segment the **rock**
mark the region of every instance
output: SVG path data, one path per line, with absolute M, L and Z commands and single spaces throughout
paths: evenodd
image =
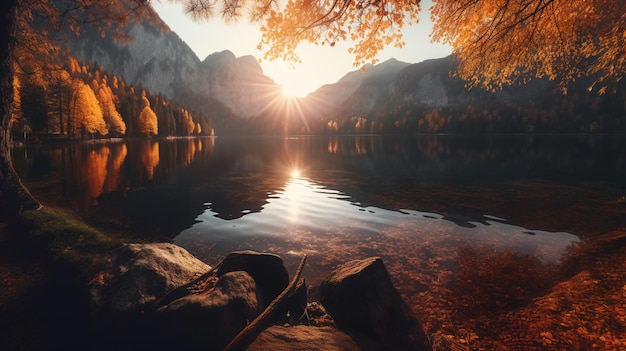
M 277 255 L 266 253 L 260 253 L 252 251 L 238 251 L 230 254 L 223 260 L 217 272 L 217 276 L 234 271 L 245 271 L 256 281 L 260 301 L 259 301 L 261 308 L 264 308 L 288 286 L 289 282 L 289 275 L 281 258 Z
M 317 350 L 324 351 L 356 351 L 361 349 L 350 336 L 330 326 L 318 327 L 314 327 L 302 325 L 294 326 L 272 326 L 263 331 L 247 349 L 247 351 L 263 351 L 267 350 L 278 351 L 313 351 Z
M 259 314 L 256 296 L 255 282 L 248 273 L 241 271 L 227 273 L 221 276 L 216 283 L 215 287 L 206 293 L 188 295 L 158 309 L 154 314 L 155 335 L 163 341 L 163 345 L 174 342 L 177 350 L 192 347 L 220 350 L 242 329 Z
M 168 243 L 153 243 L 149 244 L 128 244 L 116 250 L 112 263 L 112 269 L 113 277 L 109 285 L 97 290 L 92 291 L 92 300 L 99 311 L 114 314 L 124 312 L 139 311 L 169 291 L 192 280 L 196 276 L 208 271 L 212 268 L 199 260 L 181 247 Z
M 358 340 L 361 345 L 368 344 L 368 349 L 421 350 L 429 349 L 423 329 L 395 288 L 382 261 L 378 256 L 366 259 L 351 261 L 339 266 L 324 279 L 320 286 L 321 302 L 334 320 L 338 328 L 351 332 L 353 336 L 363 340 Z M 378 346 L 370 343 L 370 337 Z

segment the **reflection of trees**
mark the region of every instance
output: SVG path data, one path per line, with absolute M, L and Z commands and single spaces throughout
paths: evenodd
M 125 143 L 119 143 L 117 144 L 110 145 L 111 152 L 111 156 L 109 160 L 108 169 L 108 176 L 105 183 L 104 192 L 108 193 L 116 190 L 119 188 L 121 181 L 121 169 L 127 155 L 127 147 Z
M 145 217 L 158 212 L 163 203 L 154 199 L 154 191 L 160 191 L 160 197 L 169 201 L 169 205 L 177 201 L 186 202 L 189 211 L 169 218 L 170 235 L 190 224 L 209 201 L 213 210 L 222 218 L 240 218 L 243 210 L 260 211 L 272 195 L 283 189 L 293 167 L 298 166 L 306 177 L 319 184 L 349 195 L 354 202 L 389 209 L 410 209 L 447 214 L 459 214 L 480 219 L 485 214 L 502 217 L 517 225 L 581 234 L 583 226 L 586 234 L 602 232 L 607 227 L 624 222 L 621 207 L 610 204 L 595 190 L 564 184 L 559 180 L 566 178 L 573 180 L 597 179 L 598 170 L 607 179 L 624 173 L 624 164 L 618 163 L 626 157 L 622 142 L 600 138 L 554 139 L 541 137 L 465 137 L 431 136 L 420 138 L 385 137 L 361 135 L 357 138 L 335 136 L 292 139 L 254 138 L 215 138 L 143 140 L 106 144 L 109 158 L 103 157 L 103 144 L 76 144 L 54 151 L 49 148 L 29 151 L 28 158 L 18 154 L 23 151 L 15 150 L 15 164 L 20 174 L 27 175 L 25 169 L 41 178 L 48 176 L 49 184 L 65 183 L 64 194 L 50 194 L 53 186 L 48 186 L 42 196 L 49 200 L 53 196 L 71 201 L 80 195 L 71 191 L 74 180 L 99 170 L 101 174 L 81 183 L 92 197 L 103 191 L 112 195 L 98 198 L 100 209 L 107 203 L 112 218 L 125 218 L 133 212 L 129 207 L 144 208 L 136 217 Z M 124 185 L 124 200 L 118 200 L 114 190 Z M 64 173 L 55 175 L 49 168 L 60 167 Z M 127 200 L 129 208 L 120 208 L 119 203 Z M 529 184 L 528 178 L 543 180 Z M 93 167 L 91 171 L 81 171 L 85 167 Z M 95 163 L 107 161 L 101 167 Z M 93 151 L 88 159 L 85 153 Z
M 101 194 L 107 175 L 107 164 L 110 152 L 109 148 L 105 146 L 90 150 L 85 154 L 79 149 L 74 150 L 77 154 L 74 159 L 77 161 L 72 168 L 74 172 L 74 179 L 81 195 L 78 201 L 82 204 L 81 207 L 87 208 L 92 200 L 97 198 Z
M 154 171 L 156 167 L 159 163 L 159 143 L 156 141 L 146 141 L 140 145 L 140 158 L 145 169 L 146 170 L 148 179 L 152 180 L 154 176 Z

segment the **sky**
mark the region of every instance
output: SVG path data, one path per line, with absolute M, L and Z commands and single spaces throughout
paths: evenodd
M 195 53 L 201 61 L 212 53 L 231 50 L 237 57 L 251 55 L 258 59 L 262 58 L 263 52 L 257 49 L 261 36 L 257 26 L 249 24 L 245 18 L 236 23 L 224 23 L 219 17 L 206 21 L 194 21 L 185 14 L 183 5 L 163 0 L 152 1 L 152 5 L 159 15 L 168 25 Z M 359 68 L 354 66 L 354 57 L 347 52 L 351 42 L 339 42 L 333 47 L 302 44 L 298 47 L 297 51 L 303 63 L 293 63 L 280 60 L 271 61 L 261 60 L 260 64 L 265 74 L 282 86 L 286 94 L 294 96 L 304 96 L 325 84 L 334 83 L 346 74 Z M 405 28 L 403 32 L 406 45 L 401 49 L 390 47 L 380 52 L 377 58 L 380 63 L 391 58 L 410 63 L 417 63 L 427 59 L 445 57 L 451 53 L 451 48 L 440 44 L 431 43 L 430 36 L 432 25 L 429 19 L 429 9 L 433 1 L 422 1 L 422 11 L 420 15 L 420 22 L 416 25 Z

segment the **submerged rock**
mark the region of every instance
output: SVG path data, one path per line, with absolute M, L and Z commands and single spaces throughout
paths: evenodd
M 114 314 L 124 312 L 139 311 L 171 290 L 190 281 L 195 277 L 208 271 L 212 268 L 201 261 L 182 248 L 171 243 L 151 243 L 149 244 L 127 244 L 115 251 L 112 263 L 112 272 L 113 276 L 109 285 L 96 290 L 92 291 L 92 300 L 97 309 L 101 312 Z
M 393 285 L 389 275 L 382 261 L 378 256 L 366 259 L 351 261 L 339 266 L 324 279 L 320 286 L 321 302 L 333 318 L 338 327 L 351 333 L 353 337 L 357 338 L 361 345 L 368 345 L 367 349 L 425 350 L 429 349 L 425 334 L 420 324 Z

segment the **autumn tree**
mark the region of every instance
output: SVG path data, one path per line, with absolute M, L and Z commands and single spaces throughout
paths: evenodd
M 156 15 L 147 5 L 145 0 L 127 0 L 123 1 L 95 0 L 88 1 L 72 0 L 47 1 L 42 0 L 2 0 L 0 4 L 0 218 L 26 209 L 39 208 L 40 204 L 23 185 L 12 164 L 10 152 L 11 138 L 12 109 L 14 92 L 13 85 L 15 73 L 26 63 L 37 63 L 54 62 L 53 58 L 63 53 L 64 34 L 79 35 L 85 23 L 95 27 L 99 33 L 121 39 L 125 37 L 123 30 L 125 25 L 130 21 L 148 17 L 156 19 Z M 30 65 L 30 68 L 43 70 L 43 68 Z
M 603 93 L 608 83 L 619 81 L 626 71 L 626 2 L 619 0 L 598 0 L 594 1 L 576 0 L 565 1 L 553 0 L 496 0 L 492 1 L 458 0 L 436 1 L 432 11 L 434 26 L 433 39 L 452 45 L 460 61 L 458 74 L 472 85 L 480 85 L 489 88 L 497 88 L 513 82 L 524 82 L 530 77 L 546 77 L 560 82 L 562 86 L 581 77 L 591 77 L 592 86 L 599 86 L 598 91 Z
M 158 135 L 158 122 L 157 117 L 153 110 L 151 109 L 149 100 L 147 99 L 145 91 L 142 91 L 142 96 L 143 108 L 140 113 L 138 117 L 138 127 L 141 134 L 149 136 Z
M 460 64 L 457 74 L 468 81 L 470 85 L 497 88 L 513 82 L 523 82 L 532 77 L 546 77 L 559 81 L 563 87 L 570 82 L 584 76 L 589 76 L 600 93 L 604 92 L 607 83 L 620 80 L 626 71 L 626 5 L 623 0 L 437 0 L 431 10 L 431 16 L 434 22 L 433 40 L 451 45 Z M 265 58 L 299 61 L 296 50 L 301 42 L 333 46 L 336 42 L 351 40 L 354 44 L 349 50 L 354 56 L 356 67 L 368 62 L 375 63 L 378 52 L 390 44 L 401 48 L 404 44 L 401 31 L 404 26 L 417 23 L 420 6 L 420 0 L 288 0 L 284 3 L 274 0 L 224 1 L 206 0 L 177 0 L 187 4 L 187 10 L 196 18 L 209 18 L 217 13 L 229 20 L 248 13 L 251 20 L 261 25 L 262 37 L 259 48 L 265 50 Z
M 107 79 L 105 76 L 98 81 L 94 79 L 93 85 L 95 88 L 96 95 L 103 114 L 103 118 L 106 124 L 107 129 L 117 135 L 124 135 L 126 132 L 126 125 L 123 120 L 115 105 L 116 96 L 114 95 L 112 90 L 107 83 Z
M 75 78 L 73 85 L 73 89 L 70 118 L 71 122 L 70 129 L 75 137 L 80 136 L 84 136 L 96 134 L 104 135 L 108 134 L 108 130 L 104 120 L 102 110 L 96 97 L 94 92 L 90 86 Z

